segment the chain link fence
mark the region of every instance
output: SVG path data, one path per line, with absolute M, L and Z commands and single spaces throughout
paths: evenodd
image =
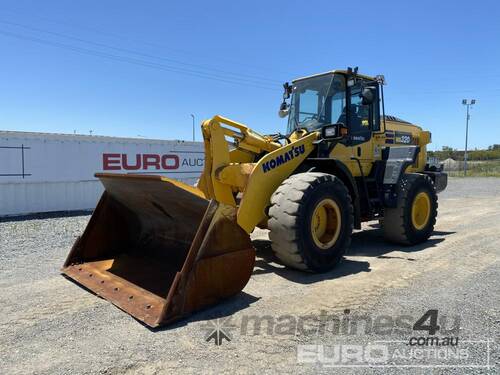
M 491 176 L 500 177 L 500 159 L 495 160 L 471 160 L 467 161 L 467 176 Z M 451 176 L 465 176 L 465 162 L 462 160 L 456 160 L 449 158 L 440 162 L 443 164 L 444 171 L 448 173 L 450 177 Z

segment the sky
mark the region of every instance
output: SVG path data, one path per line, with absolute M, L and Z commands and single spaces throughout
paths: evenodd
M 459 1 L 276 1 L 163 1 L 159 0 L 129 1 L 115 0 L 55 1 L 0 0 L 0 130 L 11 130 L 87 134 L 188 140 L 192 138 L 192 113 L 196 122 L 196 139 L 201 140 L 199 125 L 202 120 L 219 114 L 243 123 L 261 133 L 285 132 L 286 122 L 277 116 L 282 94 L 282 83 L 306 75 L 358 66 L 360 73 L 369 75 L 384 74 L 387 81 L 385 88 L 386 112 L 417 124 L 433 132 L 433 150 L 448 146 L 463 150 L 465 139 L 465 108 L 461 103 L 464 98 L 478 100 L 471 112 L 469 148 L 483 148 L 500 141 L 500 2 L 495 0 Z

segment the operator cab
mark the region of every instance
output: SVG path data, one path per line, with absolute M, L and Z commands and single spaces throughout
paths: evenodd
M 350 145 L 354 145 L 366 142 L 370 140 L 372 132 L 380 130 L 379 98 L 379 83 L 373 78 L 357 75 L 357 71 L 350 70 L 344 71 L 335 71 L 298 79 L 292 82 L 292 86 L 285 84 L 284 100 L 280 108 L 280 116 L 288 116 L 287 135 L 304 128 L 307 132 L 320 131 L 324 134 L 324 129 L 333 125 L 336 129 L 334 136 L 342 142 Z M 290 104 L 284 102 L 291 96 Z

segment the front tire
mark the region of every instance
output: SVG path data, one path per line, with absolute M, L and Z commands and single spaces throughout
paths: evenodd
M 397 206 L 394 208 L 386 208 L 384 215 L 384 236 L 388 241 L 408 245 L 414 245 L 426 241 L 432 234 L 436 221 L 438 204 L 436 190 L 430 177 L 422 174 L 405 174 L 402 178 L 397 192 L 398 196 Z
M 342 181 L 335 176 L 325 173 L 309 172 L 293 175 L 284 181 L 271 198 L 268 226 L 270 230 L 269 236 L 272 244 L 272 248 L 278 258 L 286 265 L 293 268 L 318 272 L 325 272 L 330 270 L 341 260 L 343 255 L 350 244 L 353 227 L 353 209 L 349 193 Z

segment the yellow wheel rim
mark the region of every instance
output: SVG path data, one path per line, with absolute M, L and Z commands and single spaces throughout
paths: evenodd
M 336 242 L 340 234 L 341 224 L 341 215 L 339 206 L 333 199 L 324 199 L 318 203 L 313 212 L 311 223 L 311 231 L 313 240 L 316 246 L 322 249 L 328 249 Z
M 419 230 L 423 229 L 428 223 L 430 216 L 431 209 L 431 205 L 430 198 L 427 192 L 421 192 L 416 195 L 412 205 L 412 210 L 411 214 L 413 227 Z

